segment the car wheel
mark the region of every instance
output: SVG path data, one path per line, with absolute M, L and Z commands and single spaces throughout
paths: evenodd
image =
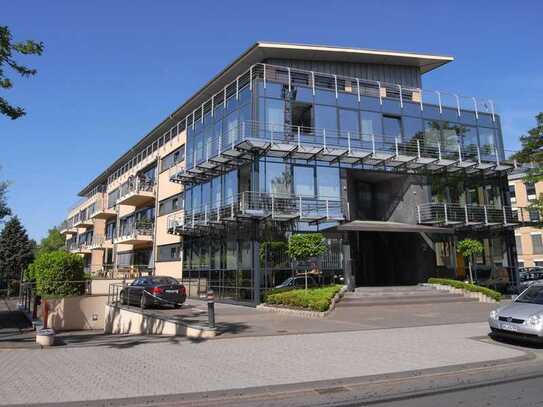
M 177 303 L 176 303 L 173 305 L 175 309 L 177 309 L 181 308 L 181 304 Z

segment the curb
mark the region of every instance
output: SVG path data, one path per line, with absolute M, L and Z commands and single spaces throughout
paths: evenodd
M 497 303 L 499 302 L 493 299 L 494 298 L 489 297 L 482 293 L 478 292 L 473 292 L 461 289 L 446 285 L 438 284 L 422 283 L 420 286 L 431 287 L 440 291 L 446 291 L 452 294 L 462 294 L 466 298 L 473 298 L 477 299 L 481 303 Z
M 347 286 L 343 286 L 337 294 L 332 298 L 331 303 L 329 309 L 323 312 L 303 310 L 301 309 L 296 309 L 274 306 L 267 304 L 260 304 L 256 306 L 256 311 L 263 312 L 278 313 L 297 317 L 311 319 L 321 319 L 327 316 L 335 309 L 336 303 L 340 301 L 344 294 L 347 290 Z

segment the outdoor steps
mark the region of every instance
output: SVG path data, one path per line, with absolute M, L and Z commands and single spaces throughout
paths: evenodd
M 452 294 L 445 291 L 439 291 L 431 287 L 409 286 L 401 286 L 397 287 L 360 287 L 356 288 L 355 292 L 347 292 L 339 304 L 344 307 L 370 306 L 381 305 L 397 305 L 420 304 L 443 303 L 456 303 L 477 302 L 476 298 L 467 298 L 460 294 Z

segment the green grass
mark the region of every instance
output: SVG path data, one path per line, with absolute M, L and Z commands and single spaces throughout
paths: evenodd
M 427 283 L 434 284 L 438 284 L 451 286 L 455 288 L 463 289 L 472 292 L 478 292 L 483 294 L 499 302 L 502 298 L 502 294 L 489 288 L 478 286 L 474 284 L 466 283 L 461 281 L 449 279 L 435 278 L 429 278 Z
M 267 292 L 264 296 L 265 303 L 272 305 L 279 305 L 307 310 L 323 312 L 329 309 L 333 297 L 339 292 L 343 285 L 331 285 L 318 288 L 311 288 L 306 291 L 305 289 L 278 289 Z

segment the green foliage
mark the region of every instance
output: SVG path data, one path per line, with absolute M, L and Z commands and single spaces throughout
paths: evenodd
M 266 262 L 270 265 L 279 265 L 285 256 L 283 254 L 287 252 L 288 246 L 287 242 L 283 241 L 268 241 L 260 243 L 259 256 L 261 265 L 264 265 Z
M 20 279 L 22 274 L 27 268 L 34 258 L 34 244 L 28 237 L 26 231 L 16 216 L 14 216 L 6 223 L 0 235 L 0 278 L 15 279 Z
M 77 254 L 73 254 L 62 251 L 55 251 L 41 254 L 30 266 L 28 271 L 25 276 L 27 280 L 35 280 L 38 294 L 46 298 L 63 297 L 73 295 L 79 295 L 84 292 L 85 282 L 84 284 L 85 276 L 83 264 L 83 258 Z
M 529 168 L 525 180 L 528 182 L 534 182 L 543 181 L 543 111 L 536 116 L 536 126 L 528 131 L 528 134 L 520 137 L 522 149 L 511 157 L 521 164 L 528 164 Z
M 0 181 L 0 223 L 1 223 L 3 219 L 7 216 L 11 215 L 11 211 L 7 204 L 6 196 L 9 183 L 5 181 Z
M 55 251 L 62 250 L 65 246 L 65 239 L 57 228 L 53 228 L 48 230 L 48 235 L 40 241 L 38 248 L 38 255 Z
M 320 233 L 306 233 L 302 234 L 294 234 L 289 239 L 287 252 L 290 257 L 296 260 L 307 260 L 312 257 L 317 257 L 323 255 L 327 250 L 327 245 L 324 236 Z
M 266 293 L 264 299 L 267 304 L 281 305 L 291 307 L 323 312 L 329 309 L 332 299 L 341 289 L 342 285 L 333 285 L 317 288 L 312 288 L 307 290 L 301 289 L 277 289 L 270 292 Z
M 476 240 L 470 239 L 464 239 L 458 243 L 457 251 L 465 258 L 472 258 L 483 253 L 483 246 L 481 242 Z
M 475 285 L 456 280 L 449 279 L 433 278 L 428 279 L 428 283 L 433 284 L 437 284 L 450 286 L 455 288 L 462 289 L 472 292 L 478 292 L 483 294 L 495 300 L 496 301 L 500 301 L 502 297 L 502 294 L 498 292 L 488 288 Z
M 13 70 L 22 77 L 30 77 L 37 73 L 36 69 L 32 69 L 18 63 L 14 59 L 13 54 L 30 55 L 41 55 L 44 49 L 44 45 L 41 41 L 39 43 L 29 40 L 22 42 L 13 42 L 12 35 L 7 26 L 0 26 L 0 88 L 9 89 L 13 87 L 12 81 L 4 75 L 3 67 L 6 66 Z M 6 99 L 0 97 L 0 113 L 6 115 L 12 119 L 16 119 L 26 114 L 22 107 L 17 107 L 10 105 Z

